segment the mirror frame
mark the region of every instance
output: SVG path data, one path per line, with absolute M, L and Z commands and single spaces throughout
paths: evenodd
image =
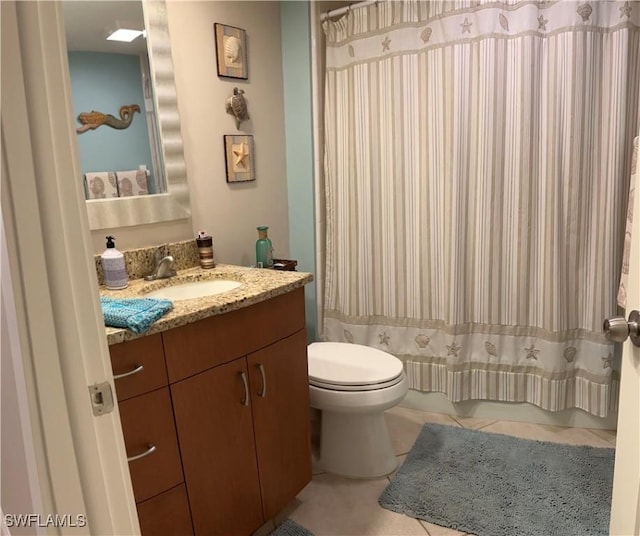
M 142 0 L 145 25 L 147 33 L 147 44 L 153 90 L 153 97 L 159 131 L 161 151 L 164 163 L 166 193 L 111 199 L 86 200 L 90 230 L 95 230 L 149 224 L 191 218 L 191 213 L 179 116 L 165 0 Z

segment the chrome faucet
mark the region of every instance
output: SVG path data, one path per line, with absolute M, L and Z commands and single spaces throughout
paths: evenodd
M 151 274 L 144 277 L 145 280 L 150 281 L 160 279 L 168 278 L 176 275 L 176 272 L 174 268 L 174 259 L 171 255 L 166 255 L 167 249 L 166 245 L 158 248 L 154 253 L 154 263 L 155 267 L 153 272 Z

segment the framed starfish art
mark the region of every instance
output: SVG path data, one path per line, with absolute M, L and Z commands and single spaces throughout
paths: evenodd
M 228 183 L 251 181 L 255 180 L 254 163 L 254 159 L 253 136 L 247 135 L 224 135 L 225 156 L 226 168 L 226 179 Z

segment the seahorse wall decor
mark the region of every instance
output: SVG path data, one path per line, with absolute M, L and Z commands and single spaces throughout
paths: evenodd
M 89 130 L 94 130 L 100 126 L 106 125 L 116 129 L 125 129 L 129 127 L 132 121 L 135 112 L 140 112 L 140 106 L 136 104 L 122 106 L 120 109 L 120 119 L 117 118 L 110 114 L 106 114 L 96 111 L 79 113 L 78 120 L 82 125 L 76 129 L 77 133 L 83 133 Z

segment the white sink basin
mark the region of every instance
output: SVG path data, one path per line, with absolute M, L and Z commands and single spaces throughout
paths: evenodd
M 173 300 L 183 300 L 215 295 L 230 291 L 239 287 L 242 283 L 231 280 L 227 280 L 216 279 L 211 280 L 191 282 L 170 286 L 164 287 L 146 294 L 145 297 Z

